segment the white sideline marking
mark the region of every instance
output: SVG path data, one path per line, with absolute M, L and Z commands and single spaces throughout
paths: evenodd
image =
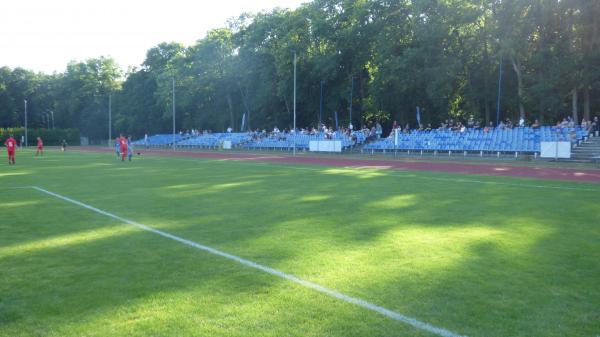
M 312 282 L 301 279 L 295 276 L 242 258 L 174 235 L 121 217 L 75 200 L 44 189 L 36 186 L 31 186 L 33 189 L 79 206 L 114 219 L 124 222 L 144 230 L 201 250 L 219 256 L 232 260 L 241 264 L 293 282 L 349 303 L 354 304 L 378 313 L 398 321 L 403 322 L 416 328 L 422 330 L 444 337 L 465 337 L 444 329 L 436 327 L 429 324 L 374 304 L 356 297 L 352 297 Z

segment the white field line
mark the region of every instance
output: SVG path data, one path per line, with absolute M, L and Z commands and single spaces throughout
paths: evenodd
M 131 225 L 143 230 L 150 232 L 200 250 L 235 261 L 241 264 L 287 280 L 317 291 L 327 295 L 381 314 L 390 318 L 407 324 L 419 329 L 444 337 L 465 337 L 445 329 L 436 327 L 429 324 L 385 308 L 369 302 L 362 299 L 346 295 L 313 282 L 307 281 L 292 275 L 245 259 L 174 235 L 121 217 L 94 207 L 76 200 L 58 194 L 36 186 L 31 186 L 35 190 L 60 199 L 100 214 Z

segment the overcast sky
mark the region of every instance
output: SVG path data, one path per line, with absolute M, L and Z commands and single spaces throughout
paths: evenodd
M 0 66 L 19 67 L 47 73 L 64 71 L 69 60 L 81 61 L 89 58 L 103 56 L 112 56 L 124 70 L 129 66 L 139 66 L 143 61 L 147 50 L 161 42 L 179 41 L 187 46 L 206 35 L 208 30 L 225 26 L 228 19 L 237 16 L 243 12 L 255 12 L 276 7 L 295 8 L 308 0 L 217 0 L 210 1 L 192 0 L 101 0 L 97 1 L 81 0 L 2 0 L 0 7 Z

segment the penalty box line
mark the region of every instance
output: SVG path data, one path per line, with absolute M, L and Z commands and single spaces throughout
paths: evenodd
M 143 230 L 150 232 L 186 245 L 236 262 L 241 264 L 287 280 L 351 304 L 357 305 L 366 309 L 373 311 L 421 330 L 426 331 L 444 337 L 465 337 L 445 329 L 436 327 L 426 323 L 356 297 L 349 296 L 318 284 L 310 281 L 304 280 L 298 277 L 254 262 L 192 241 L 183 238 L 127 219 L 65 196 L 52 192 L 36 186 L 30 186 L 35 190 L 89 210 L 94 212 L 131 225 Z

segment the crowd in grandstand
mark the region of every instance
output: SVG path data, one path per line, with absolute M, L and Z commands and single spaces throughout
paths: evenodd
M 441 123 L 438 128 L 434 128 L 430 123 L 425 126 L 420 123 L 416 129 L 411 129 L 408 122 L 403 129 L 401 125 L 394 121 L 389 136 L 390 138 L 397 132 L 408 134 L 414 131 L 429 132 L 434 130 L 441 131 L 465 132 L 469 129 L 478 130 L 482 130 L 488 132 L 495 129 L 494 123 L 491 120 L 488 125 L 483 126 L 481 121 L 469 118 L 465 125 L 459 120 L 447 119 Z M 600 131 L 600 123 L 597 116 L 588 122 L 584 117 L 579 125 L 569 116 L 560 120 L 554 125 L 553 129 L 572 129 L 578 127 L 590 133 Z M 536 129 L 542 126 L 537 118 L 533 123 L 529 124 L 522 117 L 517 123 L 513 123 L 510 118 L 506 118 L 503 122 L 501 119 L 496 127 L 501 130 L 510 129 L 517 127 L 529 127 Z
M 577 123 L 569 116 L 550 126 L 544 126 L 536 119 L 530 124 L 522 118 L 515 122 L 508 118 L 500 121 L 496 126 L 492 121 L 487 124 L 473 118 L 469 118 L 465 120 L 447 119 L 435 127 L 430 124 L 419 124 L 413 129 L 409 123 L 402 125 L 393 120 L 392 129 L 384 135 L 384 129 L 379 121 L 355 129 L 352 124 L 338 128 L 321 124 L 317 127 L 309 127 L 296 129 L 290 128 L 257 129 L 239 132 L 235 132 L 232 127 L 228 127 L 225 132 L 193 129 L 180 131 L 178 135 L 154 135 L 132 143 L 140 145 L 153 146 L 173 145 L 173 140 L 177 146 L 190 147 L 216 148 L 222 146 L 226 140 L 232 146 L 250 149 L 289 149 L 293 148 L 308 149 L 310 141 L 321 140 L 340 140 L 344 149 L 367 143 L 364 150 L 383 150 L 396 147 L 394 139 L 396 134 L 403 147 L 412 149 L 433 150 L 459 149 L 468 150 L 518 151 L 533 152 L 539 151 L 540 142 L 558 140 L 576 143 L 592 134 L 598 136 L 600 125 L 597 117 Z

